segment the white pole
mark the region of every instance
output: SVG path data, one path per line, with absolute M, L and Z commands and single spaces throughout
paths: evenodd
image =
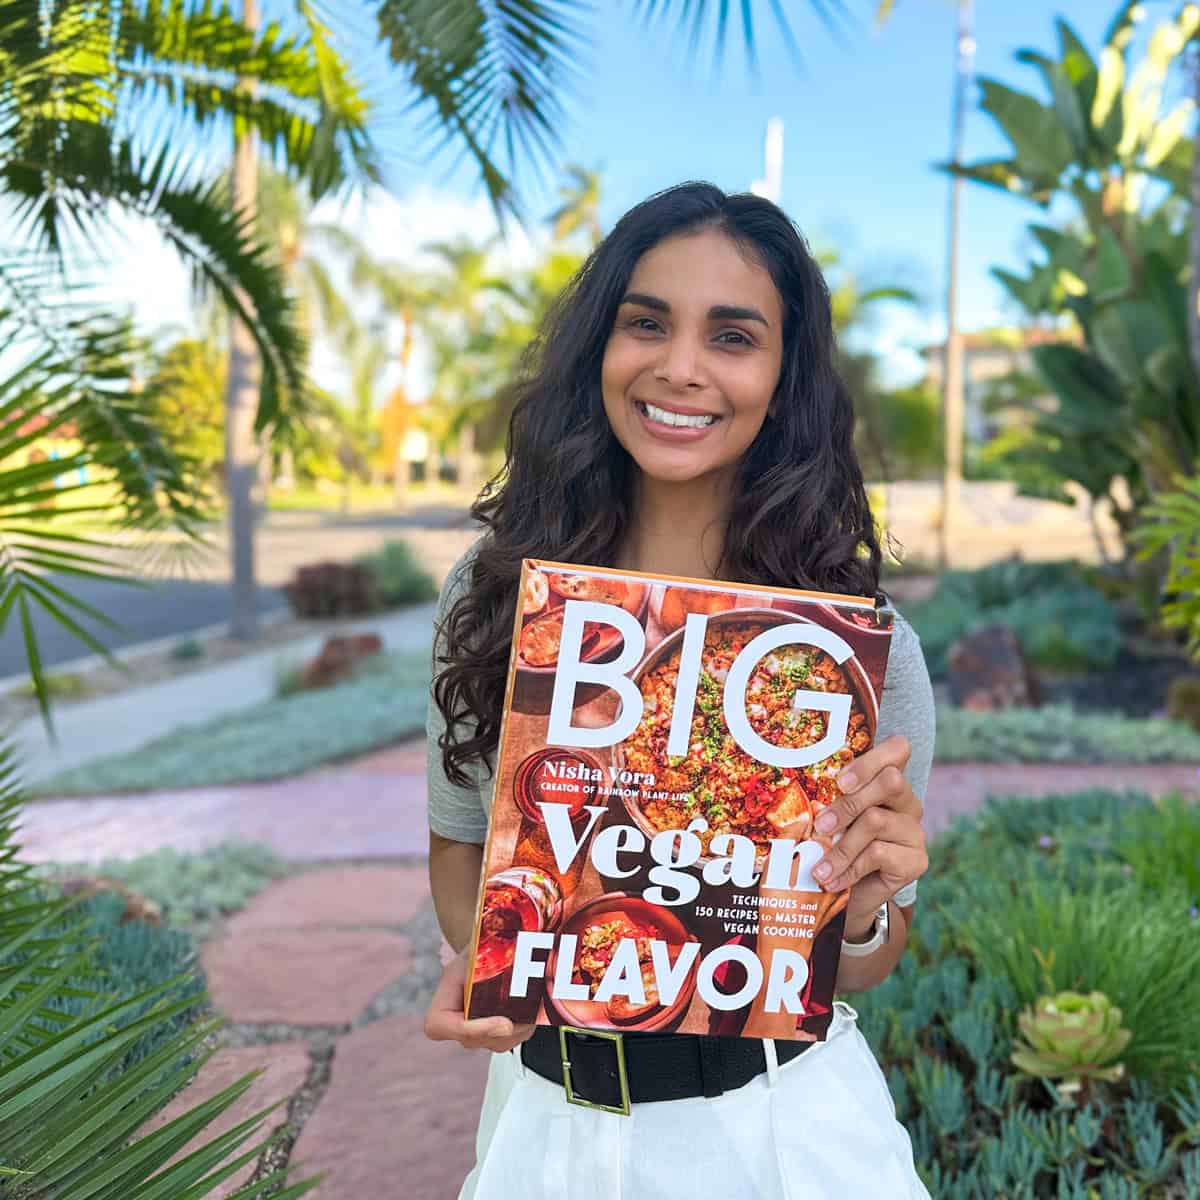
M 952 531 L 959 514 L 963 456 L 963 358 L 962 337 L 957 320 L 960 219 L 962 178 L 953 174 L 950 181 L 946 307 L 947 329 L 943 376 L 943 412 L 944 458 L 941 515 L 939 530 L 939 557 L 942 568 L 950 564 Z M 951 162 L 958 165 L 962 160 L 966 102 L 971 78 L 975 45 L 972 35 L 973 0 L 959 0 L 956 36 L 956 67 L 953 96 Z
M 751 185 L 751 191 L 778 204 L 781 198 L 783 155 L 783 120 L 779 117 L 771 117 L 767 123 L 764 146 L 764 177 Z

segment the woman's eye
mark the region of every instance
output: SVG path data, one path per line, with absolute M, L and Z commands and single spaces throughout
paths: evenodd
M 653 334 L 659 327 L 659 323 L 651 317 L 635 317 L 630 319 L 629 328 L 640 330 Z
M 718 341 L 725 341 L 725 339 L 734 339 L 726 342 L 724 344 L 733 345 L 752 346 L 754 343 L 748 336 L 741 331 L 737 330 L 726 330 L 718 336 Z

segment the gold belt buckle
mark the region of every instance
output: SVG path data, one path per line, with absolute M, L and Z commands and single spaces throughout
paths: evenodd
M 562 1062 L 564 1091 L 568 1103 L 588 1108 L 626 1116 L 630 1115 L 630 1097 L 623 1043 L 623 1036 L 620 1032 L 583 1028 L 561 1024 L 558 1028 Z M 602 1038 L 614 1042 L 621 1098 L 620 1106 L 611 1106 L 593 1102 L 576 1095 L 573 1090 L 571 1072 L 572 1068 L 567 1047 L 567 1037 L 569 1033 Z

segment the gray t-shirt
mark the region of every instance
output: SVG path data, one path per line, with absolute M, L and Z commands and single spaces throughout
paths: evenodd
M 935 727 L 934 699 L 930 679 L 916 631 L 894 608 L 887 609 L 894 614 L 894 625 L 878 719 L 877 743 L 894 734 L 905 735 L 913 749 L 904 775 L 923 804 L 932 762 Z M 475 759 L 466 767 L 472 782 L 466 786 L 454 784 L 445 776 L 438 741 L 446 727 L 443 715 L 431 696 L 428 710 L 427 733 L 428 822 L 433 832 L 449 840 L 480 844 L 485 843 L 495 787 L 488 768 Z M 469 582 L 469 565 L 475 549 L 473 545 L 449 571 L 440 593 L 436 619 L 438 628 Z

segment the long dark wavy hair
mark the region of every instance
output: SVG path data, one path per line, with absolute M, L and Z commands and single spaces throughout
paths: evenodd
M 639 258 L 666 237 L 718 229 L 768 270 L 781 298 L 784 318 L 781 374 L 762 429 L 739 464 L 722 559 L 722 576 L 727 580 L 885 598 L 879 592 L 881 550 L 853 443 L 853 402 L 835 367 L 835 344 L 828 287 L 799 230 L 776 204 L 751 194 L 727 194 L 707 183 L 685 183 L 660 192 L 630 210 L 592 253 L 556 302 L 523 360 L 507 437 L 505 465 L 472 506 L 471 515 L 486 529 L 469 566 L 469 583 L 438 631 L 434 698 L 448 725 L 440 743 L 445 773 L 455 783 L 468 784 L 467 764 L 476 759 L 491 767 L 498 738 L 522 559 L 530 557 L 605 566 L 614 562 L 631 523 L 636 466 L 612 432 L 601 398 L 601 364 L 618 308 Z

